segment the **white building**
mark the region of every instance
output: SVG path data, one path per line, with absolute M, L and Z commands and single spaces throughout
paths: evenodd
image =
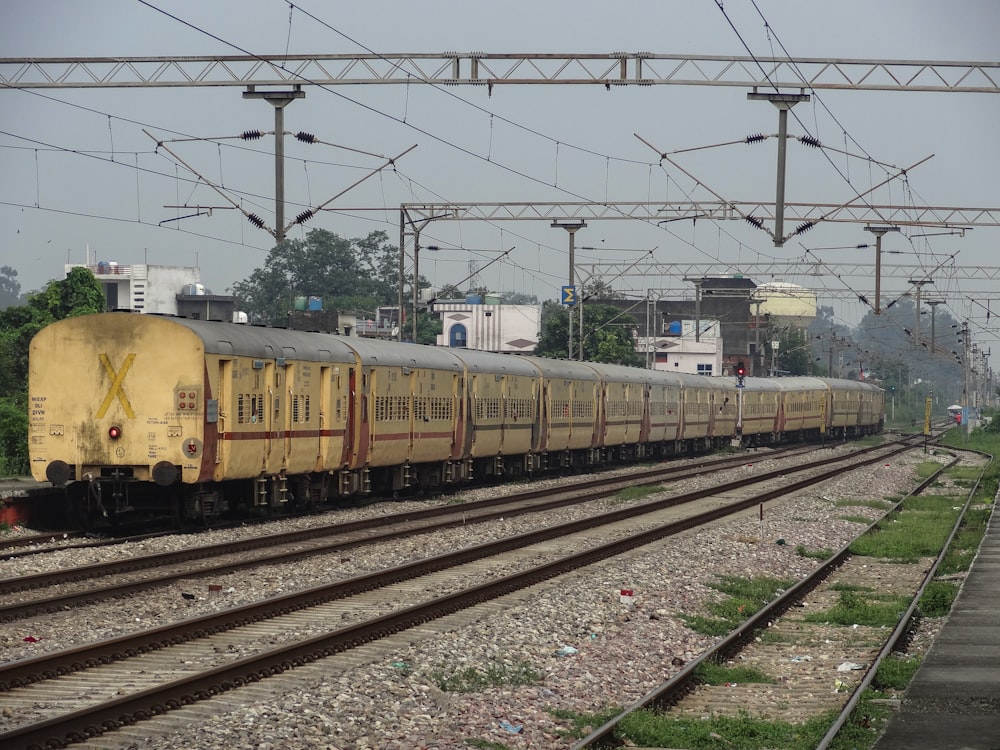
M 109 310 L 123 309 L 146 313 L 179 314 L 177 295 L 205 295 L 204 287 L 200 283 L 200 269 L 196 267 L 179 267 L 141 264 L 121 265 L 113 261 L 102 261 L 95 264 L 67 264 L 64 269 L 67 273 L 73 268 L 82 266 L 88 268 L 102 285 Z
M 530 353 L 536 348 L 539 340 L 541 321 L 541 305 L 529 305 L 481 304 L 475 298 L 471 301 L 449 301 L 433 303 L 433 311 L 442 317 L 442 334 L 437 337 L 437 345 L 449 347 L 508 353 Z
M 689 320 L 680 321 L 676 330 L 671 329 L 664 335 L 648 337 L 636 337 L 636 351 L 639 356 L 643 357 L 647 368 L 663 371 L 714 376 L 723 375 L 723 342 L 718 321 L 701 319 L 700 330 L 695 336 L 695 321 Z

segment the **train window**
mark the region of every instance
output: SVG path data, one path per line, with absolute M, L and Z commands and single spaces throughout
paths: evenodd
M 300 397 L 296 395 L 292 397 L 292 422 L 300 422 Z
M 237 398 L 237 423 L 244 423 L 244 394 L 239 394 Z
M 310 409 L 310 397 L 311 396 L 307 395 L 303 398 L 305 399 L 304 410 L 304 421 L 309 422 L 311 418 Z

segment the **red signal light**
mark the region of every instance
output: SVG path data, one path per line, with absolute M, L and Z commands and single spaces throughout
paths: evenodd
M 116 440 L 121 437 L 122 431 L 120 427 L 116 426 L 113 426 L 108 429 L 108 435 L 112 440 Z
M 737 376 L 742 377 L 746 376 L 746 370 L 744 365 L 741 363 L 737 365 L 736 372 Z

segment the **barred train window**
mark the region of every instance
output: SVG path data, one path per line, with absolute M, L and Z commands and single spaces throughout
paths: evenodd
M 237 423 L 244 423 L 244 394 L 239 394 L 237 398 Z

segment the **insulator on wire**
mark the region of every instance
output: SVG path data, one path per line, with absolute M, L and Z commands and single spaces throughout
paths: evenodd
M 242 133 L 240 137 L 245 140 L 256 140 L 262 138 L 264 134 L 261 130 L 247 130 Z
M 763 226 L 763 220 L 757 217 L 751 216 L 746 216 L 745 219 L 748 223 L 754 226 L 760 230 Z
M 314 210 L 308 209 L 296 215 L 295 224 L 301 224 L 307 221 L 312 218 L 315 214 Z
M 314 135 L 310 133 L 300 131 L 294 135 L 296 139 L 302 142 L 311 144 L 315 143 L 316 139 Z
M 806 232 L 815 226 L 815 222 L 805 222 L 796 227 L 794 234 L 802 234 Z
M 746 136 L 745 143 L 750 144 L 758 143 L 766 140 L 766 136 L 761 133 L 757 133 Z
M 801 143 L 807 146 L 818 148 L 822 145 L 820 141 L 816 138 L 810 135 L 806 135 L 799 138 Z
M 247 220 L 257 228 L 263 228 L 264 224 L 264 220 L 252 213 L 247 215 Z

